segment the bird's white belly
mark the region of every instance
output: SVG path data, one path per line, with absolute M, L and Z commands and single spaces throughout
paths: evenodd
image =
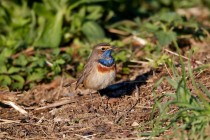
M 84 84 L 86 88 L 97 90 L 105 88 L 108 86 L 114 81 L 115 77 L 115 70 L 111 70 L 110 72 L 104 72 L 104 73 L 96 71 L 91 73 L 84 81 Z

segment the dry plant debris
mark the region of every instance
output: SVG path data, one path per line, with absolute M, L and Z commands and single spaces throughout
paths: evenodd
M 140 79 L 136 78 L 124 84 L 129 87 L 123 88 L 131 93 L 118 97 L 110 97 L 102 96 L 98 93 L 92 94 L 78 94 L 78 92 L 72 92 L 70 85 L 66 86 L 70 79 L 60 78 L 59 77 L 57 82 L 53 81 L 53 83 L 59 83 L 60 84 L 40 85 L 35 88 L 17 96 L 9 96 L 11 94 L 1 94 L 1 102 L 4 102 L 5 100 L 14 101 L 15 97 L 17 98 L 16 103 L 25 107 L 29 115 L 25 116 L 11 108 L 0 107 L 0 138 L 13 139 L 19 138 L 46 139 L 62 139 L 60 138 L 69 139 L 136 139 L 142 128 L 139 129 L 139 125 L 150 121 L 150 116 L 155 100 L 155 98 L 151 91 L 156 81 L 164 76 L 169 76 L 172 72 L 164 66 L 151 72 L 147 72 L 144 70 L 136 72 L 138 68 L 134 68 L 133 71 Z M 210 89 L 210 71 L 206 70 L 205 72 L 199 73 L 195 73 L 196 79 L 205 85 Z M 165 93 L 173 90 L 170 85 L 163 81 L 163 82 L 156 90 L 157 96 L 161 96 Z M 205 59 L 196 59 L 202 63 L 206 62 L 210 62 L 210 58 L 204 60 Z M 150 125 L 144 127 L 144 131 L 150 131 Z M 170 113 L 177 111 L 176 107 L 171 109 Z M 164 138 L 164 133 L 162 137 L 154 137 L 154 139 L 159 139 Z M 195 57 L 202 56 L 200 53 L 205 53 L 201 51 Z M 172 130 L 165 132 L 165 134 L 171 134 Z M 165 98 L 162 102 L 166 102 L 170 99 Z M 130 85 L 135 87 L 129 90 Z M 146 137 L 142 137 L 139 139 L 146 139 Z M 146 81 L 143 84 L 142 81 Z M 84 90 L 82 88 L 80 92 Z M 59 96 L 53 96 L 59 94 Z M 111 93 L 107 93 L 108 96 Z

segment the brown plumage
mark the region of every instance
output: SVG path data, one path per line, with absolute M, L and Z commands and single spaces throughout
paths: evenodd
M 115 65 L 114 60 L 111 55 L 111 51 L 113 50 L 113 47 L 109 45 L 111 44 L 105 43 L 101 43 L 97 45 L 96 45 L 93 50 L 87 62 L 81 75 L 78 79 L 76 84 L 76 88 L 74 89 L 77 89 L 79 85 L 83 83 L 83 84 L 86 88 L 91 89 L 97 90 L 102 89 L 106 87 L 112 83 L 115 78 L 115 73 L 116 75 L 115 69 Z

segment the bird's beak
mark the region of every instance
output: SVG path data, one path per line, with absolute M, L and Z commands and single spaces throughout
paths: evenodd
M 104 56 L 105 58 L 111 56 L 111 54 L 113 50 L 114 49 L 109 48 L 111 49 L 106 50 L 103 54 L 103 58 Z

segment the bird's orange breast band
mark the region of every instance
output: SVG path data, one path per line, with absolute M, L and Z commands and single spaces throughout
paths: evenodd
M 110 67 L 103 66 L 100 64 L 98 64 L 97 68 L 99 72 L 106 73 L 104 72 L 109 72 L 116 69 L 116 65 L 114 64 Z

